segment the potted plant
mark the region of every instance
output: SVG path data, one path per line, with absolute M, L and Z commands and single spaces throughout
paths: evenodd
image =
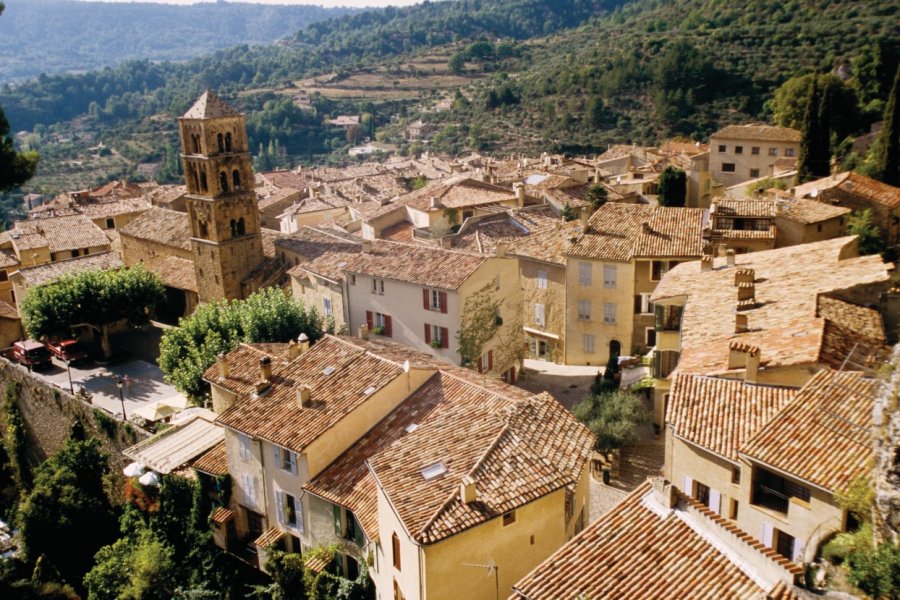
M 378 335 L 382 335 L 384 332 L 384 327 L 382 326 L 376 326 L 372 328 L 372 333 Z
M 437 339 L 432 339 L 430 342 L 430 346 L 435 349 L 439 349 L 443 346 L 441 340 Z

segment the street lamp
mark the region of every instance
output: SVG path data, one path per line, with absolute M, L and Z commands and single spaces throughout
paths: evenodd
M 70 367 L 71 363 L 71 359 L 66 359 L 65 362 L 67 366 L 68 382 L 69 380 L 70 388 L 70 393 L 74 395 L 74 390 L 71 373 L 71 369 Z
M 117 379 L 116 383 L 119 392 L 122 409 L 123 421 L 125 421 L 126 417 L 123 392 L 124 381 L 121 377 Z

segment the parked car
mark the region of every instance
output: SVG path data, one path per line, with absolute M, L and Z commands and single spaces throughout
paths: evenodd
M 69 339 L 51 342 L 47 342 L 46 346 L 50 353 L 59 359 L 65 362 L 79 363 L 88 360 L 89 354 L 77 340 Z
M 33 340 L 16 341 L 13 345 L 13 359 L 23 365 L 36 370 L 52 367 L 51 354 L 44 345 Z

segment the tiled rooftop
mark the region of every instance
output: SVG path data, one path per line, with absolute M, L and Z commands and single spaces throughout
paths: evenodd
M 751 384 L 735 379 L 716 378 L 681 374 L 675 380 L 672 387 L 665 422 L 671 427 L 676 436 L 734 462 L 738 461 L 738 450 L 743 442 L 749 440 L 797 394 L 796 388 Z
M 151 269 L 159 276 L 165 285 L 177 289 L 198 292 L 198 287 L 196 277 L 196 272 L 193 261 L 189 259 L 176 256 L 165 256 L 154 262 Z
M 14 251 L 9 249 L 0 249 L 0 268 L 6 268 L 18 266 L 20 264 L 18 259 Z
M 795 196 L 801 198 L 819 198 L 827 192 L 836 192 L 859 197 L 890 208 L 900 207 L 900 189 L 853 172 L 848 171 L 797 186 L 792 190 Z M 833 201 L 830 197 L 827 201 Z
M 836 372 L 827 370 L 817 373 L 785 408 L 757 434 L 741 447 L 740 453 L 764 464 L 833 492 L 841 491 L 856 477 L 867 473 L 871 466 L 873 454 L 871 443 L 871 415 L 878 386 L 877 380 L 863 376 L 861 372 Z
M 357 254 L 349 258 L 344 269 L 349 272 L 455 291 L 488 259 L 484 256 L 436 247 L 378 240 L 371 243 L 371 251 Z
M 590 218 L 590 230 L 578 236 L 574 242 L 570 242 L 565 252 L 566 256 L 592 258 L 600 260 L 628 261 L 634 258 L 669 257 L 701 257 L 703 242 L 702 237 L 703 209 L 664 207 L 615 203 L 608 202 L 599 208 Z
M 800 197 L 794 198 L 779 198 L 780 216 L 799 223 L 806 224 L 812 224 L 840 217 L 850 213 L 851 209 Z
M 194 469 L 213 476 L 223 476 L 229 473 L 228 469 L 226 445 L 224 440 L 211 447 L 197 458 L 192 465 Z
M 799 143 L 801 138 L 801 132 L 795 129 L 781 127 L 762 124 L 751 124 L 747 125 L 729 125 L 709 136 L 713 138 L 727 140 L 733 140 L 795 142 Z
M 506 209 L 500 213 L 462 227 L 456 239 L 454 249 L 485 254 L 494 254 L 499 244 L 503 245 L 507 254 L 563 265 L 566 261 L 563 252 L 567 243 L 567 232 L 578 226 L 574 223 L 566 224 L 547 204 L 521 209 Z
M 222 100 L 211 89 L 203 93 L 189 110 L 184 114 L 182 118 L 189 119 L 205 119 L 236 116 L 240 114 L 233 108 Z
M 94 247 L 108 246 L 110 241 L 103 231 L 86 216 L 82 215 L 72 215 L 28 221 L 20 221 L 16 222 L 11 234 L 15 246 L 20 252 L 49 246 L 49 252 L 57 252 Z
M 103 252 L 35 266 L 22 268 L 18 272 L 19 276 L 31 287 L 50 283 L 62 277 L 90 271 L 117 269 L 125 266 L 120 257 L 115 252 Z
M 720 216 L 733 217 L 774 217 L 776 213 L 776 205 L 774 200 L 739 200 L 723 198 L 718 198 L 711 201 L 714 207 L 711 211 Z
M 296 232 L 276 242 L 276 246 L 301 255 L 306 260 L 290 270 L 289 274 L 296 277 L 302 277 L 307 273 L 312 273 L 335 282 L 343 282 L 343 269 L 346 265 L 349 258 L 362 251 L 362 246 L 360 241 L 346 235 L 333 234 L 323 230 L 309 227 L 304 227 Z
M 121 235 L 128 236 L 186 250 L 191 250 L 190 238 L 191 236 L 189 216 L 185 213 L 157 207 L 153 207 L 148 210 L 119 230 Z
M 786 598 L 795 597 L 791 589 L 802 570 L 760 543 L 728 521 L 672 488 L 676 500 L 673 509 L 648 482 L 641 485 L 617 505 L 590 525 L 513 586 L 511 599 L 544 600 L 587 598 L 594 600 L 618 598 L 765 598 L 771 592 L 787 593 Z

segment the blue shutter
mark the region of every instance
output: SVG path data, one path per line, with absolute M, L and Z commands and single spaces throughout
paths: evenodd
M 289 452 L 290 464 L 290 469 L 292 474 L 296 476 L 298 471 L 297 470 L 297 455 L 293 452 Z
M 278 520 L 280 524 L 285 524 L 284 503 L 283 492 L 275 490 L 275 498 L 277 510 Z

